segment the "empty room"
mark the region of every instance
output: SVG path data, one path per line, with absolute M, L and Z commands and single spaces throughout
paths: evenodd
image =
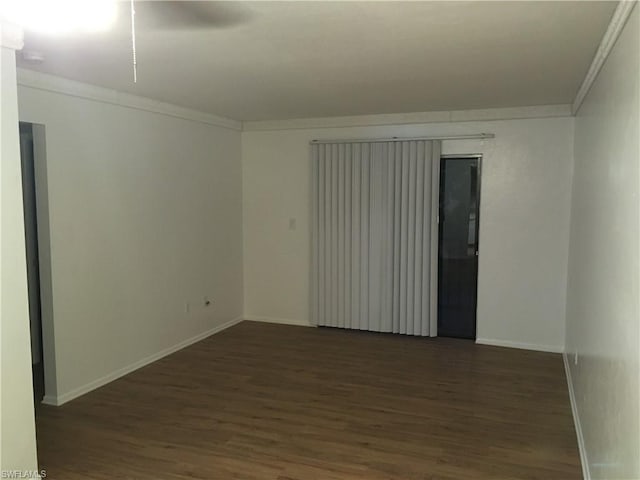
M 232 1 L 4 0 L 0 5 L 0 149 L 0 478 L 72 480 L 152 479 L 253 480 L 640 480 L 640 7 L 633 1 Z

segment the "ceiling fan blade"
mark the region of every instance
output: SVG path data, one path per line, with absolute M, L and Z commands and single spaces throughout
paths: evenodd
M 249 9 L 233 1 L 136 1 L 136 22 L 143 30 L 184 30 L 218 28 L 228 28 L 248 21 L 252 17 Z

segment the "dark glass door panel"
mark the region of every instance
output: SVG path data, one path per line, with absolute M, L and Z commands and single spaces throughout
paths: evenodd
M 438 335 L 474 339 L 476 335 L 477 269 L 479 206 L 479 157 L 442 157 L 441 162 L 439 220 L 438 323 Z

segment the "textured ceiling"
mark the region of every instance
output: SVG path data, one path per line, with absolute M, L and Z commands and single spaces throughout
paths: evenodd
M 117 27 L 107 33 L 65 37 L 48 37 L 26 32 L 25 49 L 43 52 L 46 60 L 37 66 L 18 58 L 19 66 L 143 96 L 239 120 L 256 120 L 484 108 L 571 103 L 587 70 L 613 12 L 617 2 L 551 2 L 529 1 L 505 2 L 200 2 L 195 18 L 181 6 L 154 13 L 154 5 L 140 4 L 137 15 L 138 84 L 132 83 L 130 23 L 128 3 L 120 3 Z

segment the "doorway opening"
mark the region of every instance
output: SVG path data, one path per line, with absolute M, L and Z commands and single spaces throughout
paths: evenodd
M 443 155 L 440 161 L 439 226 L 438 267 L 438 336 L 472 339 L 476 339 L 476 318 L 477 296 L 480 181 L 481 155 Z
M 28 296 L 28 305 L 30 328 L 34 404 L 37 405 L 46 399 L 46 395 L 51 395 L 55 381 L 52 375 L 54 366 L 47 359 L 53 359 L 53 335 L 50 279 L 50 257 L 48 221 L 48 206 L 46 176 L 44 126 L 20 121 L 19 127 L 25 242 Z

